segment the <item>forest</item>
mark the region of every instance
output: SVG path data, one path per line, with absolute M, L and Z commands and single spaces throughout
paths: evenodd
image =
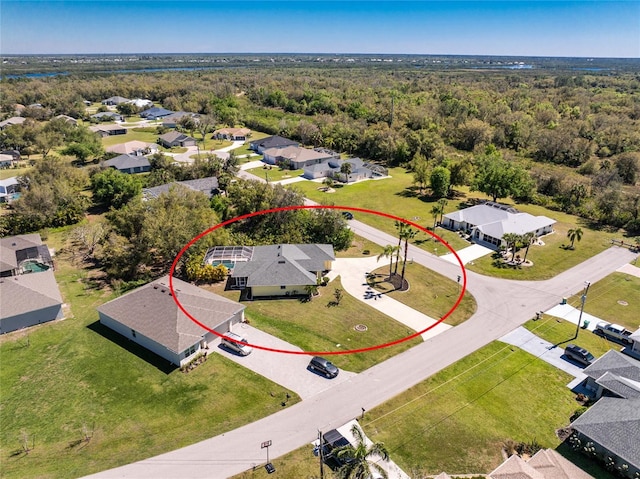
M 640 67 L 609 68 L 602 71 L 537 69 L 480 69 L 467 68 L 429 69 L 400 64 L 372 66 L 361 61 L 350 65 L 333 65 L 329 62 L 249 66 L 208 70 L 105 74 L 73 74 L 40 78 L 4 78 L 0 106 L 3 118 L 13 116 L 17 105 L 25 105 L 21 114 L 34 120 L 0 131 L 1 148 L 46 157 L 53 151 L 84 160 L 103 154 L 79 133 L 58 132 L 65 129 L 45 120 L 61 114 L 87 119 L 84 101 L 98 102 L 113 95 L 149 99 L 168 109 L 204 114 L 215 127 L 243 125 L 256 131 L 288 137 L 311 147 L 320 146 L 388 166 L 403 166 L 412 171 L 421 194 L 435 198 L 455 195 L 455 187 L 466 185 L 496 198 L 509 197 L 582 216 L 594 227 L 624 229 L 630 235 L 640 234 Z M 70 193 L 72 212 L 51 225 L 75 221 L 90 199 Z M 166 178 L 169 165 L 156 167 L 155 179 Z M 218 215 L 228 206 L 232 194 L 217 202 Z M 77 174 L 68 174 L 76 191 L 83 190 Z M 202 171 L 220 170 L 223 165 L 210 165 Z M 41 183 L 53 184 L 39 173 Z M 169 177 L 186 174 L 175 170 Z M 498 174 L 503 183 L 491 180 Z

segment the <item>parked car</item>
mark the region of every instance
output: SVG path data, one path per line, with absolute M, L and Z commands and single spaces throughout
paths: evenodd
M 307 369 L 320 373 L 328 378 L 333 378 L 337 376 L 340 370 L 328 360 L 321 357 L 316 356 L 311 359 Z
M 347 211 L 343 211 L 345 212 L 342 212 L 342 216 L 347 220 L 351 220 L 355 217 L 354 216 L 351 212 Z
M 235 333 L 231 332 L 227 332 L 221 340 L 221 344 L 226 348 L 242 356 L 246 356 L 252 352 L 253 348 L 246 344 L 240 344 L 248 341 L 241 336 Z
M 632 332 L 627 330 L 622 326 L 613 323 L 600 322 L 596 326 L 593 332 L 596 334 L 606 338 L 606 339 L 619 341 L 630 345 L 633 341 L 630 337 Z
M 586 366 L 590 365 L 595 359 L 591 353 L 585 349 L 573 344 L 570 344 L 565 347 L 565 355 L 566 357 L 582 364 Z

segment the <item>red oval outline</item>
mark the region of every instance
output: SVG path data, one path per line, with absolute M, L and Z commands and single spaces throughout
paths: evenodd
M 245 219 L 260 215 L 282 211 L 305 209 L 334 209 L 366 213 L 381 216 L 408 224 L 430 235 L 446 246 L 453 254 L 462 270 L 462 286 L 460 294 L 452 308 L 437 321 L 423 330 L 391 342 L 363 348 L 341 351 L 298 351 L 284 350 L 246 343 L 242 343 L 257 349 L 278 353 L 317 356 L 352 354 L 371 351 L 393 346 L 414 338 L 432 329 L 442 322 L 455 311 L 463 299 L 467 283 L 467 274 L 461 259 L 453 248 L 437 234 L 409 220 L 385 213 L 364 208 L 333 205 L 300 205 L 296 206 L 282 207 L 263 210 L 239 216 L 218 224 L 199 234 L 185 245 L 173 261 L 169 274 L 169 286 L 174 301 L 178 307 L 185 315 L 202 328 L 220 337 L 224 336 L 203 324 L 193 317 L 183 306 L 178 299 L 173 287 L 173 274 L 178 262 L 184 253 L 197 241 L 215 230 Z

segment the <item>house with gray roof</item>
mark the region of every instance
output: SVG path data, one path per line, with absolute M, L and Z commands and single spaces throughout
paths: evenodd
M 543 216 L 534 216 L 527 213 L 523 213 L 510 206 L 492 202 L 486 202 L 482 204 L 477 205 L 443 215 L 442 226 L 455 231 L 462 230 L 470 234 L 472 241 L 490 248 L 497 249 L 504 245 L 503 236 L 508 233 L 522 234 L 531 233 L 538 237 L 553 232 L 553 226 L 557 221 Z
M 163 146 L 167 148 L 176 147 L 181 147 L 196 146 L 196 139 L 193 138 L 183 133 L 176 131 L 172 131 L 162 135 L 158 138 L 158 142 Z
M 124 135 L 127 133 L 127 129 L 121 125 L 115 124 L 102 124 L 100 125 L 90 126 L 89 129 L 104 138 L 104 137 L 120 135 Z
M 582 384 L 590 393 L 593 397 L 597 399 L 603 396 L 614 396 L 631 399 L 632 398 L 640 398 L 640 361 L 615 350 L 609 350 L 594 362 L 582 371 L 587 377 Z
M 105 161 L 102 164 L 107 167 L 112 167 L 123 173 L 129 174 L 147 172 L 151 171 L 151 166 L 148 158 L 141 156 L 133 156 L 124 154 Z
M 118 113 L 114 112 L 99 112 L 90 116 L 91 119 L 99 121 L 124 121 L 124 116 Z
M 211 248 L 205 256 L 205 263 L 214 265 L 223 264 L 231 270 L 230 283 L 231 288 L 246 290 L 248 299 L 259 297 L 289 296 L 306 295 L 305 287 L 317 284 L 324 274 L 332 269 L 332 262 L 335 258 L 333 246 L 328 244 L 279 244 L 273 245 L 246 247 L 230 247 L 226 246 Z M 224 252 L 230 249 L 236 249 L 240 252 L 232 257 Z
M 139 114 L 141 118 L 144 118 L 148 120 L 154 120 L 163 118 L 168 116 L 174 113 L 173 111 L 160 107 L 153 107 L 143 111 Z
M 166 193 L 173 187 L 183 187 L 195 191 L 201 192 L 210 198 L 218 191 L 218 179 L 215 177 L 207 177 L 198 179 L 179 181 L 144 189 L 142 190 L 143 198 L 148 200 L 159 197 L 161 194 Z
M 250 142 L 250 149 L 261 155 L 265 150 L 272 148 L 284 148 L 288 146 L 299 146 L 299 143 L 289 139 L 277 135 L 255 140 Z
M 366 162 L 359 158 L 340 159 L 338 154 L 338 158 L 334 157 L 320 163 L 304 167 L 304 172 L 302 176 L 307 179 L 315 179 L 328 177 L 343 182 L 349 183 L 368 179 L 384 177 L 388 175 L 388 170 L 383 166 L 372 163 Z M 348 175 L 341 172 L 342 166 L 345 162 L 351 164 L 351 171 Z
M 126 98 L 119 96 L 114 96 L 101 101 L 103 105 L 114 106 L 121 104 L 130 102 L 130 100 Z
M 640 328 L 630 335 L 629 338 L 632 342 L 632 343 L 623 349 L 622 352 L 631 356 L 636 359 L 640 359 Z
M 182 366 L 207 350 L 209 344 L 219 336 L 207 329 L 224 334 L 232 330 L 233 326 L 244 320 L 244 306 L 240 304 L 176 278 L 172 279 L 173 293 L 169 286 L 169 276 L 165 276 L 97 307 L 100 323 L 170 362 L 178 366 Z M 174 299 L 174 295 L 191 316 L 208 329 L 196 324 L 180 309 Z
M 62 306 L 63 302 L 53 272 L 53 262 L 48 247 L 42 242 L 39 234 L 29 234 L 10 237 L 0 238 L 0 296 L 3 300 L 0 310 L 0 334 L 63 318 Z
M 331 159 L 339 158 L 339 155 L 333 152 L 314 150 L 292 145 L 289 146 L 264 149 L 263 152 L 264 157 L 263 160 L 266 164 L 277 165 L 294 169 L 300 169 L 325 162 Z
M 71 125 L 76 126 L 78 125 L 78 120 L 72 117 L 67 115 L 62 114 L 55 117 L 53 118 L 56 119 L 63 120 L 67 123 Z
M 198 114 L 189 112 L 179 111 L 167 116 L 162 119 L 162 123 L 163 127 L 170 128 L 176 128 L 183 117 L 192 117 L 196 122 L 198 118 Z
M 7 119 L 0 122 L 0 130 L 1 130 L 7 127 L 21 124 L 25 122 L 27 118 L 21 117 L 12 117 Z

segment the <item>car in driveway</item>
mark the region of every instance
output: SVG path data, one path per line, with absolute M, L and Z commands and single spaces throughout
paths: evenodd
M 344 211 L 343 213 L 342 211 L 342 216 L 347 220 L 352 220 L 354 217 L 352 213 L 348 211 Z
M 253 348 L 246 344 L 240 344 L 248 341 L 241 336 L 232 332 L 228 332 L 224 334 L 221 340 L 221 345 L 227 349 L 242 356 L 247 356 L 252 352 Z
M 565 347 L 564 355 L 568 358 L 581 364 L 585 366 L 589 366 L 595 359 L 593 355 L 589 351 L 574 344 L 570 344 Z
M 317 373 L 325 376 L 328 378 L 334 378 L 339 374 L 339 369 L 328 360 L 324 358 L 318 356 L 314 356 L 311 360 L 308 366 L 308 369 Z

